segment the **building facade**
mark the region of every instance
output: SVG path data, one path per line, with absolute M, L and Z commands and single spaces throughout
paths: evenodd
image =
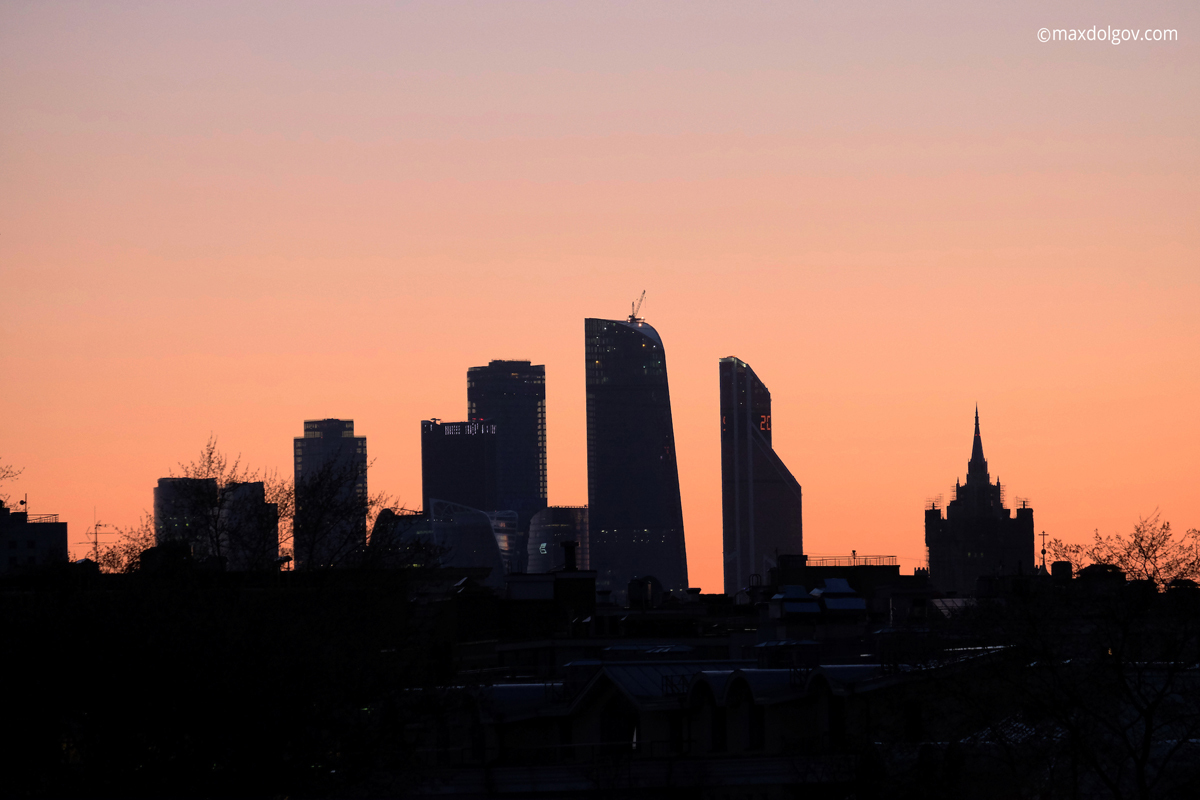
M 492 420 L 476 420 L 461 422 L 443 422 L 434 419 L 421 421 L 422 473 L 423 508 L 428 512 L 433 498 L 487 512 L 501 509 L 498 487 L 499 470 L 497 425 Z
M 366 521 L 368 500 L 367 477 L 367 437 L 355 436 L 353 420 L 325 419 L 304 421 L 304 436 L 294 438 L 295 478 L 294 562 L 297 570 L 347 566 L 360 556 L 366 544 Z
M 802 488 L 772 448 L 772 417 L 770 392 L 747 363 L 733 357 L 719 360 L 720 385 L 724 590 L 731 597 L 751 584 L 753 574 L 766 581 L 780 554 L 803 554 Z
M 654 575 L 667 590 L 684 592 L 688 584 L 685 542 L 665 352 L 659 333 L 643 320 L 632 315 L 626 320 L 585 319 L 587 445 L 590 565 L 597 573 L 597 588 L 612 591 L 614 599 L 623 599 L 629 581 L 636 576 Z
M 496 425 L 497 508 L 515 511 L 518 516 L 518 528 L 528 534 L 531 518 L 547 505 L 547 464 L 545 367 L 528 361 L 492 360 L 487 366 L 471 367 L 467 373 L 468 418 L 472 420 L 489 420 Z
M 1024 501 L 1014 512 L 1004 506 L 1001 481 L 991 482 L 982 446 L 978 412 L 976 408 L 974 440 L 965 484 L 956 483 L 955 496 L 942 510 L 935 501 L 925 512 L 925 535 L 929 561 L 929 579 L 937 589 L 962 595 L 974 594 L 979 577 L 987 576 L 1031 574 L 1035 568 L 1035 533 L 1032 509 Z
M 30 571 L 50 564 L 65 563 L 68 559 L 68 542 L 67 523 L 58 521 L 58 514 L 33 515 L 23 512 L 14 512 L 0 501 L 0 575 Z
M 158 480 L 153 492 L 153 503 L 156 547 L 172 542 L 182 542 L 188 545 L 193 555 L 200 558 L 217 554 L 218 548 L 214 539 L 217 533 L 214 516 L 219 506 L 219 493 L 217 481 L 212 478 L 166 477 Z
M 587 506 L 577 507 L 550 506 L 538 512 L 531 521 L 528 543 L 528 573 L 545 573 L 564 569 L 566 565 L 565 553 L 561 543 L 573 541 L 577 543 L 576 556 L 576 568 L 582 570 L 590 570 L 590 557 L 588 527 L 588 510 Z

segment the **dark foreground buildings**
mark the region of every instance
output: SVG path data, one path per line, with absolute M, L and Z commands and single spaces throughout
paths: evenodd
M 587 447 L 590 550 L 590 565 L 597 573 L 598 586 L 622 600 L 630 579 L 653 574 L 665 589 L 683 593 L 688 584 L 682 512 L 664 346 L 657 330 L 632 314 L 627 320 L 585 319 Z
M 590 557 L 587 507 L 552 506 L 539 511 L 531 522 L 528 541 L 528 555 L 527 568 L 530 573 L 547 573 L 565 568 L 566 558 L 562 542 L 576 542 L 576 564 L 579 569 L 590 570 Z
M 67 522 L 59 522 L 57 514 L 33 515 L 23 512 L 14 512 L 0 500 L 0 574 L 16 573 L 58 563 L 65 563 L 68 558 Z
M 547 505 L 546 412 L 545 371 L 544 365 L 532 365 L 530 361 L 493 360 L 486 366 L 470 367 L 467 372 L 468 418 L 472 420 L 491 420 L 496 426 L 497 508 L 515 511 L 518 516 L 518 528 L 527 534 L 532 517 Z
M 1000 481 L 991 482 L 982 448 L 978 412 L 976 408 L 974 440 L 965 485 L 956 483 L 955 496 L 945 507 L 945 516 L 935 503 L 925 511 L 925 536 L 928 549 L 930 581 L 941 591 L 973 595 L 979 578 L 989 576 L 1029 574 L 1035 569 L 1035 535 L 1032 509 L 1023 503 L 1014 516 L 1004 505 Z
M 803 554 L 801 486 L 772 448 L 772 418 L 770 393 L 748 364 L 729 356 L 719 361 L 720 383 L 724 580 L 725 593 L 732 596 L 751 584 L 751 575 L 757 575 L 760 583 L 775 568 L 779 554 Z
M 367 479 L 367 438 L 354 435 L 353 420 L 326 419 L 304 421 L 304 436 L 294 438 L 295 484 L 294 558 L 297 569 L 343 566 L 359 556 L 366 543 Z

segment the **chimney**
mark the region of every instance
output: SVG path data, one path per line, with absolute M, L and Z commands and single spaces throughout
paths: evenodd
M 559 543 L 563 547 L 564 553 L 564 571 L 569 572 L 573 572 L 577 571 L 576 554 L 576 548 L 578 543 L 575 541 L 563 541 Z

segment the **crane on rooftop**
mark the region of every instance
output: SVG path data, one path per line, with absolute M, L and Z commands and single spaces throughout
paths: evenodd
M 640 297 L 635 302 L 631 303 L 631 314 L 629 318 L 629 322 L 640 322 L 642 319 L 637 316 L 640 310 L 642 304 L 645 298 L 646 293 L 644 289 Z

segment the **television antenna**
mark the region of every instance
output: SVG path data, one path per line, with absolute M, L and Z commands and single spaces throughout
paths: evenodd
M 101 522 L 96 519 L 96 513 L 94 507 L 93 524 L 89 530 L 85 532 L 85 540 L 84 544 L 92 544 L 92 560 L 99 564 L 99 536 L 101 528 L 114 528 L 114 526 Z

